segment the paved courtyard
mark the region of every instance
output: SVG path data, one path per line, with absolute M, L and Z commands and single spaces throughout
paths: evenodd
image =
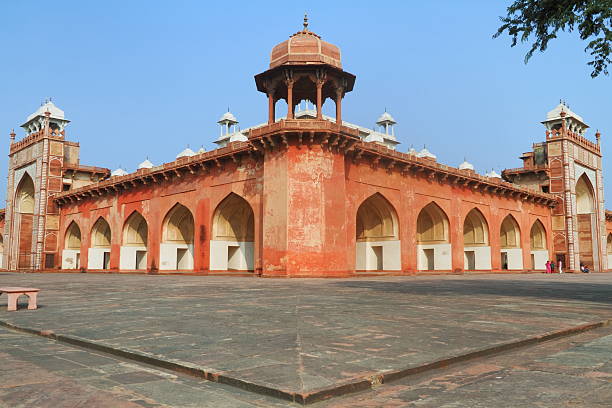
M 431 363 L 586 325 L 612 319 L 612 274 L 568 275 L 491 275 L 288 280 L 245 278 L 80 274 L 20 274 L 0 273 L 0 286 L 33 286 L 41 288 L 38 311 L 6 312 L 6 296 L 0 297 L 0 321 L 5 325 L 58 335 L 65 340 L 79 341 L 83 348 L 4 328 L 0 332 L 0 356 L 25 373 L 42 370 L 35 378 L 49 378 L 48 385 L 61 376 L 66 387 L 92 389 L 91 398 L 114 398 L 123 403 L 144 406 L 287 406 L 290 395 L 333 395 L 356 390 L 387 375 L 401 377 Z M 456 384 L 448 389 L 415 375 L 356 394 L 341 396 L 314 405 L 346 406 L 479 406 L 476 400 L 470 404 L 448 405 L 452 398 L 486 397 L 486 389 L 497 390 L 488 401 L 502 398 L 511 383 L 523 388 L 533 381 L 558 390 L 557 402 L 567 388 L 565 381 L 586 389 L 598 388 L 597 396 L 608 395 L 606 402 L 591 398 L 589 404 L 610 402 L 610 361 L 612 337 L 605 327 L 572 337 L 583 341 L 576 345 L 565 339 L 530 347 L 528 357 L 518 349 L 505 353 L 514 357 L 497 363 L 445 374 L 461 381 L 443 380 L 443 384 Z M 566 353 L 560 360 L 554 360 L 563 374 L 541 374 L 544 362 L 537 362 L 536 353 L 548 356 Z M 19 387 L 29 385 L 15 379 L 13 388 L 2 386 L 0 401 L 18 407 L 10 397 Z M 96 347 L 155 363 L 155 367 L 91 349 Z M 202 373 L 222 383 L 177 374 L 176 367 Z M 589 367 L 578 373 L 572 367 L 572 359 Z M 509 361 L 526 360 L 523 369 L 517 371 Z M 558 379 L 558 375 L 579 376 L 581 381 Z M 588 353 L 572 351 L 572 347 L 586 347 Z M 164 370 L 163 362 L 173 365 L 174 371 Z M 261 391 L 281 398 L 260 395 Z M 430 385 L 415 382 L 416 377 Z

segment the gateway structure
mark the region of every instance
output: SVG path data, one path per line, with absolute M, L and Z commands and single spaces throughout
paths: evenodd
M 562 261 L 566 271 L 577 271 L 582 261 L 598 272 L 607 270 L 612 234 L 607 234 L 603 197 L 602 160 L 598 132 L 594 143 L 585 138 L 587 124 L 562 103 L 545 118 L 546 139 L 523 156 L 524 167 L 481 176 L 466 161 L 457 168 L 437 163 L 436 156 L 427 150 L 398 152 L 393 117 L 385 111 L 374 130 L 342 121 L 342 99 L 353 89 L 356 77 L 342 68 L 340 49 L 309 30 L 306 21 L 303 29 L 272 49 L 269 69 L 255 76 L 256 88 L 266 95 L 269 113 L 267 123 L 240 131 L 235 116 L 228 112 L 219 121 L 221 133 L 212 152 L 183 150 L 173 162 L 156 166 L 146 159 L 134 173 L 80 165 L 79 144 L 65 139 L 67 118 L 50 100 L 43 105 L 22 124 L 26 134 L 19 142 L 11 132 L 6 213 L 0 213 L 0 224 L 3 228 L 0 263 L 4 269 L 29 271 L 52 270 L 100 271 L 153 273 L 250 274 L 291 277 L 338 276 L 379 273 L 400 274 L 543 270 L 547 259 Z M 322 107 L 326 100 L 335 102 L 335 117 L 323 116 Z M 279 100 L 287 101 L 287 115 L 277 120 L 276 106 Z

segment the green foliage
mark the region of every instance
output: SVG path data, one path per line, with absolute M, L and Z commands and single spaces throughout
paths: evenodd
M 526 64 L 536 50 L 543 52 L 547 49 L 549 41 L 555 39 L 559 31 L 570 32 L 577 30 L 582 40 L 589 41 L 584 52 L 589 52 L 593 59 L 587 64 L 593 67 L 591 77 L 596 77 L 602 73 L 608 75 L 607 68 L 611 61 L 610 57 L 612 38 L 612 0 L 515 0 L 513 4 L 507 8 L 507 17 L 500 17 L 503 24 L 493 36 L 495 38 L 507 31 L 512 40 L 511 46 L 515 46 L 518 41 L 527 42 L 533 36 L 534 40 L 530 49 L 525 58 Z

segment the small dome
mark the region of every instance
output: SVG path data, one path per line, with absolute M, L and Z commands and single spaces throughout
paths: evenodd
M 423 148 L 417 155 L 417 157 L 423 158 L 427 158 L 435 160 L 437 159 L 437 156 L 435 155 L 425 148 Z
M 385 111 L 378 119 L 376 123 L 376 124 L 381 125 L 386 123 L 395 124 L 397 123 L 394 119 L 389 113 Z
M 411 146 L 407 153 L 411 155 L 416 155 L 419 153 L 413 148 L 415 147 Z
M 65 120 L 65 116 L 64 111 L 55 106 L 52 101 L 47 101 L 37 109 L 33 114 L 29 115 L 26 121 L 27 122 L 39 116 L 44 116 L 46 111 L 51 113 L 50 117 L 58 119 Z
M 149 169 L 153 167 L 154 167 L 153 163 L 147 159 L 138 165 L 138 169 Z
M 373 131 L 363 140 L 366 142 L 373 142 L 384 143 L 384 139 L 383 135 L 377 132 Z
M 225 123 L 229 122 L 233 124 L 239 123 L 235 116 L 230 112 L 229 111 L 225 113 L 224 113 L 217 123 Z
M 190 157 L 195 155 L 195 152 L 188 147 L 186 149 L 179 153 L 176 157 L 178 159 L 184 157 Z
M 491 171 L 485 174 L 486 177 L 493 178 L 501 178 L 501 175 L 500 175 L 492 169 Z
M 277 45 L 272 49 L 270 63 L 270 68 L 274 68 L 283 65 L 326 64 L 342 69 L 340 49 L 337 46 L 321 40 L 320 36 L 307 29 L 308 23 L 306 19 L 303 30 L 291 35 L 289 39 Z
M 128 174 L 125 170 L 121 168 L 118 168 L 112 172 L 111 175 L 112 176 L 124 176 Z
M 201 154 L 206 152 L 206 149 L 202 146 L 197 152 L 197 154 Z
M 238 131 L 237 131 L 230 136 L 229 140 L 230 144 L 232 142 L 246 142 L 249 140 L 248 139 L 242 132 Z
M 474 171 L 474 166 L 470 163 L 464 160 L 464 162 L 459 165 L 459 169 L 462 170 L 469 170 Z

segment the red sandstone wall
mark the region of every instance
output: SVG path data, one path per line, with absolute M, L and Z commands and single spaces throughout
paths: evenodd
M 261 167 L 250 160 L 245 160 L 241 166 L 228 162 L 221 168 L 213 167 L 208 173 L 184 174 L 180 177 L 174 177 L 169 181 L 151 183 L 124 191 L 119 194 L 90 198 L 74 203 L 66 204 L 61 207 L 61 233 L 58 268 L 61 266 L 61 252 L 64 247 L 66 230 L 73 220 L 80 226 L 82 238 L 81 245 L 81 266 L 87 266 L 87 251 L 91 244 L 91 230 L 99 217 L 104 217 L 111 227 L 112 239 L 110 266 L 110 271 L 118 271 L 120 250 L 124 223 L 134 210 L 139 211 L 148 223 L 148 271 L 156 271 L 159 267 L 159 252 L 163 222 L 166 215 L 176 203 L 180 203 L 189 209 L 193 215 L 195 224 L 194 237 L 194 273 L 208 273 L 210 240 L 212 217 L 217 206 L 231 191 L 244 198 L 251 206 L 254 212 L 256 242 L 260 242 L 261 208 Z M 259 258 L 260 249 L 255 248 L 255 259 Z

